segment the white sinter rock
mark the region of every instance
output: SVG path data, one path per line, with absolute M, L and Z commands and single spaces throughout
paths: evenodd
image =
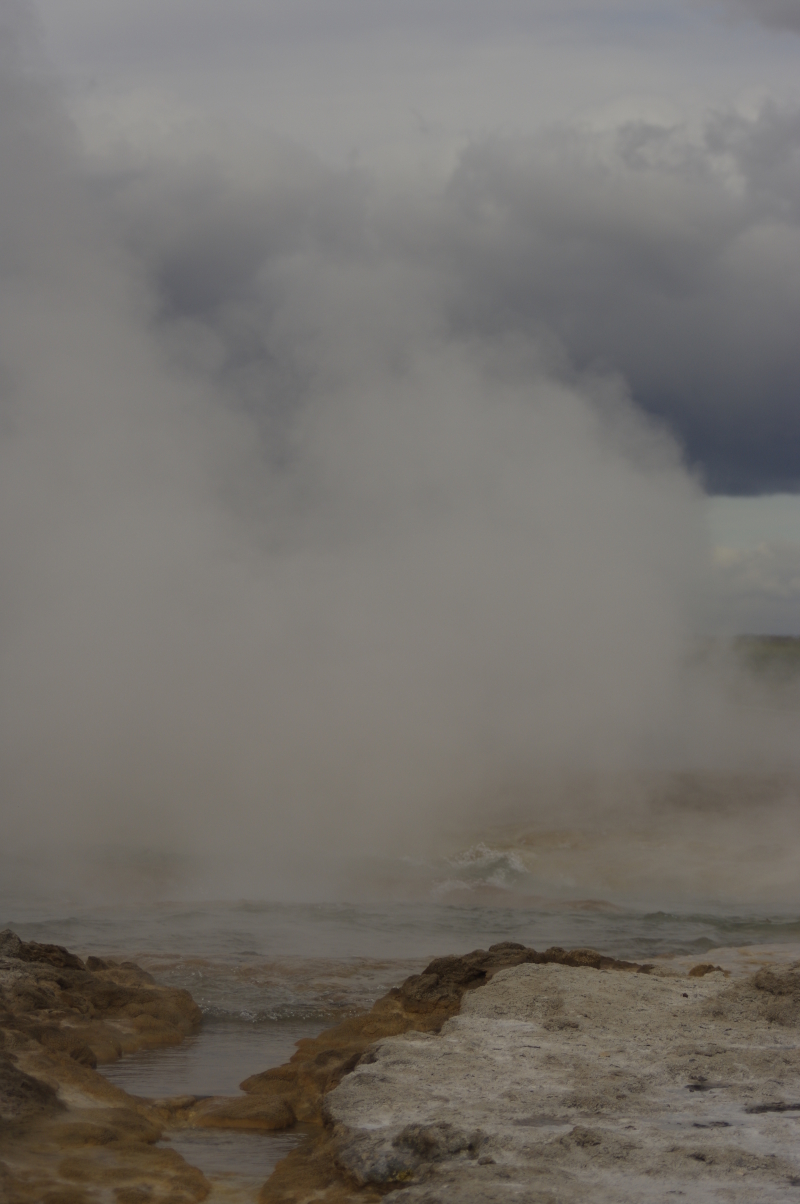
M 488 985 L 465 995 L 460 1015 L 447 1022 L 439 1036 L 412 1033 L 378 1042 L 326 1100 L 341 1163 L 359 1182 L 407 1184 L 390 1196 L 394 1204 L 491 1204 L 521 1200 L 528 1204 L 637 1204 L 674 1199 L 762 1204 L 800 1200 L 800 971 L 790 966 L 732 984 L 719 971 L 699 978 L 528 964 L 499 972 Z

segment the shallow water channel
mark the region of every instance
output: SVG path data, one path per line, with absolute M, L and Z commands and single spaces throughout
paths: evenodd
M 106 1078 L 132 1095 L 150 1098 L 239 1094 L 239 1083 L 250 1075 L 288 1061 L 299 1038 L 316 1036 L 322 1027 L 318 1021 L 301 1020 L 244 1026 L 240 1022 L 206 1021 L 200 1032 L 185 1039 L 179 1046 L 136 1053 L 101 1068 Z M 214 1187 L 210 1201 L 253 1202 L 278 1161 L 301 1141 L 306 1133 L 302 1128 L 276 1134 L 230 1130 L 176 1129 L 167 1132 L 161 1144 L 169 1145 L 207 1176 Z

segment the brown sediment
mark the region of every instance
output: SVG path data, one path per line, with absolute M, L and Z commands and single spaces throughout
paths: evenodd
M 96 1065 L 115 1061 L 121 1054 L 174 1045 L 199 1027 L 202 1014 L 186 991 L 158 986 L 148 974 L 133 963 L 90 958 L 85 962 L 60 946 L 22 941 L 7 929 L 0 936 L 0 1196 L 6 1204 L 91 1204 L 112 1198 L 117 1204 L 192 1204 L 207 1197 L 210 1188 L 202 1173 L 173 1151 L 153 1148 L 162 1134 L 166 1112 L 127 1095 L 96 1071 Z

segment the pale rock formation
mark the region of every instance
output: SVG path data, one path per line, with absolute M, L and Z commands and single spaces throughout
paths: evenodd
M 438 1035 L 412 1032 L 377 1042 L 325 1101 L 337 1163 L 364 1190 L 391 1188 L 394 1204 L 491 1204 L 523 1200 L 527 1204 L 618 1204 L 677 1199 L 768 1204 L 800 1199 L 800 970 L 795 966 L 763 971 L 743 982 L 731 983 L 711 966 L 695 976 L 623 973 L 553 964 L 525 964 L 498 972 L 481 990 L 464 995 L 460 1014 L 447 1021 Z

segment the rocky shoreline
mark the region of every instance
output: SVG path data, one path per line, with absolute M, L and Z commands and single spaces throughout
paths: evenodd
M 10 1204 L 188 1204 L 208 1198 L 212 1185 L 172 1149 L 155 1146 L 163 1134 L 182 1128 L 281 1130 L 303 1123 L 310 1136 L 277 1166 L 259 1194 L 260 1204 L 339 1204 L 377 1201 L 391 1191 L 402 1204 L 524 1199 L 538 1204 L 663 1199 L 666 1190 L 692 1200 L 800 1200 L 800 1159 L 794 1152 L 800 1109 L 800 972 L 797 965 L 778 965 L 733 981 L 712 963 L 679 970 L 619 961 L 590 950 L 534 950 L 508 942 L 461 957 L 440 958 L 377 1001 L 372 1010 L 300 1043 L 289 1063 L 246 1078 L 240 1097 L 141 1099 L 112 1086 L 95 1068 L 125 1053 L 175 1044 L 200 1026 L 200 1011 L 185 991 L 162 987 L 134 963 L 77 957 L 59 946 L 23 942 L 8 930 L 0 935 L 0 1190 Z
M 187 992 L 158 986 L 148 974 L 132 963 L 79 958 L 60 946 L 23 942 L 7 929 L 0 936 L 0 1192 L 8 1204 L 86 1204 L 106 1197 L 120 1204 L 140 1204 L 147 1200 L 191 1204 L 208 1196 L 208 1185 L 203 1175 L 172 1151 L 154 1147 L 164 1131 L 165 1110 L 150 1102 L 136 1099 L 109 1083 L 95 1068 L 128 1053 L 176 1044 L 200 1026 L 201 1013 Z

